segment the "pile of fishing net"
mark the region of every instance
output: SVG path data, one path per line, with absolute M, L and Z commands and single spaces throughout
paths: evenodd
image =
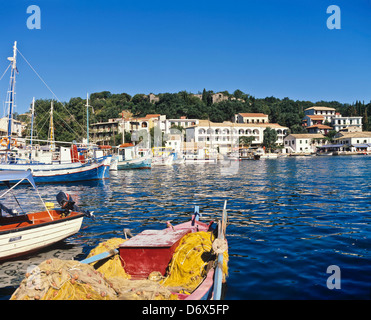
M 114 300 L 121 299 L 136 300 L 140 299 L 155 300 L 168 300 L 177 299 L 177 295 L 171 292 L 191 293 L 202 281 L 211 267 L 215 266 L 215 253 L 212 248 L 215 236 L 209 232 L 197 232 L 185 235 L 177 248 L 169 265 L 165 277 L 155 272 L 151 273 L 148 279 L 138 280 L 130 279 L 130 275 L 126 274 L 118 254 L 108 259 L 90 264 L 84 264 L 77 261 L 70 260 L 50 259 L 43 262 L 29 273 L 12 296 L 10 300 L 87 300 Z M 89 253 L 88 257 L 117 248 L 126 239 L 114 238 L 100 244 Z M 223 274 L 227 276 L 228 251 L 223 252 Z
M 186 293 L 190 293 L 196 289 L 203 280 L 211 267 L 215 267 L 214 262 L 216 258 L 215 253 L 212 249 L 212 245 L 215 239 L 214 234 L 210 232 L 197 232 L 193 233 L 189 233 L 182 238 L 175 252 L 169 265 L 166 277 L 160 282 L 171 290 Z M 226 249 L 223 253 L 223 264 L 222 268 L 224 277 L 226 277 L 228 273 L 228 252 Z
M 43 262 L 26 275 L 26 277 L 11 297 L 11 300 L 116 300 L 125 299 L 136 300 L 140 299 L 155 300 L 159 299 L 166 300 L 176 299 L 177 296 L 172 293 L 158 282 L 145 279 L 143 280 L 129 280 L 130 275 L 126 274 L 122 267 L 119 255 L 115 255 L 103 263 L 99 261 L 90 265 L 71 260 L 50 259 Z M 89 253 L 88 257 L 117 248 L 119 244 L 124 242 L 124 239 L 114 238 L 100 244 Z

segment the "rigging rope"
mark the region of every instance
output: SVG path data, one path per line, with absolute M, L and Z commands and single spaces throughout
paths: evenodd
M 51 92 L 58 102 L 60 102 L 64 108 L 72 118 L 73 116 L 60 100 L 56 95 L 46 83 L 43 79 L 32 66 L 29 62 L 19 50 L 18 48 L 17 50 L 18 52 L 29 66 L 35 73 L 38 77 L 44 84 L 50 92 Z M 77 121 L 76 122 L 80 127 L 83 131 L 83 133 L 86 133 L 86 131 L 84 127 Z M 75 132 L 71 129 L 75 135 L 76 134 L 78 134 Z
M 11 65 L 11 63 L 10 63 L 1 77 L 0 80 L 0 82 L 10 67 Z

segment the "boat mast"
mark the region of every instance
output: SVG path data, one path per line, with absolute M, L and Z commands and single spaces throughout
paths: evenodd
M 54 132 L 53 112 L 54 107 L 53 105 L 53 101 L 52 99 L 51 104 L 50 118 L 49 135 L 48 139 L 50 142 L 50 151 L 55 151 L 55 147 Z
M 7 103 L 9 104 L 8 111 L 8 133 L 7 131 L 8 138 L 8 142 L 7 149 L 9 150 L 11 145 L 12 127 L 13 109 L 15 106 L 14 102 L 15 94 L 15 85 L 16 81 L 15 77 L 17 70 L 16 64 L 17 46 L 17 41 L 14 42 L 13 51 L 13 57 L 8 57 L 8 60 L 12 62 L 11 73 L 10 81 L 9 100 Z
M 86 105 L 87 121 L 87 146 L 89 149 L 89 101 L 88 92 L 87 94 Z
M 33 98 L 32 105 L 32 110 L 31 125 L 30 142 L 30 150 L 29 159 L 31 159 L 32 153 L 33 134 L 34 118 L 34 110 L 35 102 L 35 98 Z

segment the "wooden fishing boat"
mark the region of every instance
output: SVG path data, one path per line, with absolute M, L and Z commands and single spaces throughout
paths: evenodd
M 80 230 L 84 216 L 89 216 L 92 214 L 88 211 L 80 210 L 75 204 L 72 198 L 66 199 L 64 192 L 58 194 L 57 199 L 63 207 L 60 209 L 52 209 L 47 207 L 40 196 L 31 172 L 27 171 L 2 171 L 0 174 L 0 180 L 9 188 L 0 196 L 1 200 L 6 194 L 25 181 L 27 181 L 31 184 L 40 200 L 45 207 L 45 211 L 18 214 L 16 210 L 8 209 L 4 204 L 0 203 L 0 261 L 7 260 L 34 252 L 64 239 L 76 233 Z M 10 185 L 17 181 L 17 183 Z
M 81 261 L 82 263 L 89 264 L 97 263 L 102 264 L 104 260 L 119 254 L 122 267 L 129 276 L 131 281 L 149 279 L 155 272 L 162 280 L 161 285 L 167 286 L 167 278 L 171 272 L 176 272 L 170 267 L 176 264 L 173 259 L 185 245 L 185 237 L 189 238 L 193 235 L 199 236 L 201 232 L 203 237 L 213 234 L 212 249 L 208 248 L 206 252 L 200 252 L 199 246 L 190 246 L 188 250 L 187 254 L 181 256 L 182 264 L 195 252 L 202 256 L 208 256 L 204 265 L 192 265 L 193 260 L 189 266 L 191 269 L 186 272 L 198 277 L 197 273 L 202 269 L 202 275 L 200 280 L 196 282 L 196 288 L 190 292 L 185 292 L 179 289 L 173 292 L 174 296 L 179 300 L 220 300 L 222 297 L 222 291 L 225 278 L 225 269 L 223 266 L 223 258 L 225 267 L 228 259 L 224 259 L 228 249 L 227 242 L 225 237 L 227 220 L 226 201 L 225 202 L 223 212 L 222 219 L 216 223 L 212 221 L 208 224 L 199 220 L 200 214 L 197 206 L 195 212 L 189 221 L 172 226 L 169 222 L 167 228 L 160 230 L 145 230 L 119 245 L 118 248 L 98 254 Z M 183 269 L 180 274 L 184 272 Z

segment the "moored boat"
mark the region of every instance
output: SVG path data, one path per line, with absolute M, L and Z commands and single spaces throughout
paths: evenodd
M 201 222 L 198 207 L 190 220 L 173 226 L 168 221 L 167 228 L 160 230 L 144 230 L 133 237 L 128 229 L 124 229 L 125 239 L 119 238 L 110 239 L 100 244 L 90 252 L 87 258 L 81 261 L 50 259 L 40 264 L 28 277 L 31 278 L 39 274 L 40 289 L 28 286 L 28 278 L 24 279 L 17 290 L 13 293 L 11 300 L 41 299 L 66 300 L 86 299 L 91 300 L 170 300 L 222 300 L 228 269 L 228 245 L 226 239 L 227 214 L 225 201 L 221 220 L 209 223 Z
M 2 137 L 0 145 L 5 148 L 1 152 L 0 170 L 13 170 L 18 171 L 23 170 L 33 172 L 34 179 L 36 183 L 65 182 L 88 180 L 94 180 L 108 178 L 111 158 L 110 156 L 99 158 L 91 157 L 85 159 L 85 155 L 78 152 L 76 144 L 73 143 L 70 148 L 60 147 L 57 152 L 56 142 L 54 138 L 53 109 L 53 100 L 51 104 L 49 136 L 47 142 L 49 146 L 32 145 L 33 137 L 34 99 L 32 106 L 32 120 L 30 145 L 22 149 L 17 148 L 17 140 L 12 136 L 13 110 L 15 103 L 15 77 L 18 72 L 17 65 L 17 42 L 15 42 L 13 48 L 13 57 L 8 58 L 11 62 L 10 89 L 8 93 L 8 122 L 7 135 Z M 46 146 L 46 150 L 42 149 Z
M 131 143 L 125 143 L 118 146 L 117 165 L 117 170 L 144 169 L 150 169 L 151 167 L 152 159 L 150 154 L 148 150 L 142 150 L 135 146 Z
M 4 204 L 0 204 L 1 208 L 0 225 L 0 260 L 2 261 L 28 254 L 39 250 L 45 247 L 67 238 L 80 230 L 84 216 L 90 216 L 90 212 L 81 210 L 75 204 L 71 197 L 68 201 L 68 196 L 62 192 L 56 196 L 63 208 L 59 209 L 52 209 L 47 207 L 40 196 L 33 178 L 31 172 L 27 171 L 4 171 L 0 173 L 0 181 L 4 183 L 9 189 L 2 194 L 0 198 L 3 198 L 8 192 L 13 190 L 17 185 L 24 181 L 28 181 L 34 189 L 36 194 L 35 196 L 39 196 L 41 201 L 45 205 L 45 210 L 37 212 L 18 214 L 15 209 L 8 209 Z M 16 183 L 12 186 L 11 187 L 11 183 Z

